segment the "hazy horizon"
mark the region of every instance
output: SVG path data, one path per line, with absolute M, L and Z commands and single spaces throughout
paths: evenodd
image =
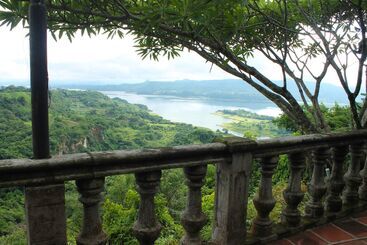
M 133 80 L 111 81 L 79 81 L 67 80 L 65 81 L 61 80 L 57 81 L 53 80 L 49 80 L 50 87 L 55 86 L 59 87 L 79 84 L 82 85 L 89 85 L 93 86 L 104 85 L 109 85 L 132 84 L 136 84 L 148 82 L 165 82 L 170 83 L 180 81 L 215 81 L 236 80 L 243 81 L 235 77 L 236 78 L 210 79 L 187 79 L 165 80 L 157 80 L 153 79 L 147 80 L 131 81 Z M 30 87 L 30 80 L 2 80 L 0 77 L 0 86 L 19 86 Z M 325 84 L 341 88 L 343 87 L 339 84 L 329 83 L 325 82 Z M 306 83 L 315 83 L 310 81 L 306 81 Z M 289 82 L 293 82 L 290 79 Z M 276 79 L 272 81 L 277 81 Z M 246 83 L 245 81 L 242 82 Z

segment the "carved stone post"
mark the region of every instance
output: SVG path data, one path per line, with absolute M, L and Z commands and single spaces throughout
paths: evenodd
M 311 180 L 308 188 L 310 199 L 306 206 L 305 211 L 305 216 L 312 219 L 316 219 L 322 217 L 324 213 L 324 208 L 323 204 L 322 199 L 326 192 L 326 186 L 324 180 L 325 175 L 325 171 L 324 167 L 329 156 L 329 149 L 325 148 L 321 148 L 313 152 L 313 171 Z
M 359 198 L 358 189 L 362 181 L 362 179 L 360 175 L 360 163 L 363 155 L 363 151 L 362 144 L 356 144 L 350 146 L 351 160 L 347 173 L 344 175 L 344 179 L 346 184 L 346 186 L 345 190 L 343 194 L 343 199 L 346 205 L 354 205 L 358 203 Z
M 65 205 L 65 200 L 64 196 L 65 190 L 64 184 L 56 184 L 56 185 L 25 187 L 25 204 L 27 228 L 28 244 L 48 244 L 63 245 L 67 243 L 66 232 Z
M 272 176 L 277 165 L 278 161 L 278 156 L 268 157 L 262 158 L 260 162 L 261 166 L 261 180 L 259 190 L 254 199 L 253 202 L 257 211 L 257 217 L 253 220 L 252 231 L 253 235 L 263 240 L 273 239 L 275 235 L 272 229 L 273 223 L 269 216 L 270 213 L 274 207 L 276 202 L 273 196 L 272 191 Z
M 83 204 L 84 209 L 83 222 L 82 229 L 76 240 L 78 245 L 98 245 L 105 244 L 107 240 L 107 236 L 102 229 L 102 224 L 99 210 L 102 199 L 101 193 L 103 192 L 104 188 L 104 178 L 99 178 L 97 179 L 89 179 L 77 180 L 76 183 L 78 191 L 80 195 L 79 201 Z
M 288 186 L 283 192 L 283 196 L 287 205 L 283 210 L 281 218 L 283 223 L 287 224 L 290 228 L 294 227 L 298 227 L 300 223 L 301 217 L 300 210 L 299 212 L 298 207 L 299 203 L 303 200 L 304 194 L 301 190 L 302 172 L 305 167 L 305 157 L 304 153 L 301 152 L 297 153 L 293 153 L 288 156 L 290 161 L 290 175 L 289 179 Z
M 331 175 L 329 182 L 328 191 L 328 195 L 326 199 L 326 210 L 330 212 L 337 212 L 341 211 L 342 207 L 342 203 L 341 194 L 345 185 L 343 178 L 343 165 L 345 161 L 346 156 L 348 152 L 348 146 L 341 146 L 333 148 L 333 163 Z
M 154 197 L 158 190 L 159 185 L 161 176 L 161 170 L 157 171 L 151 172 L 146 172 L 136 173 L 135 176 L 138 187 L 137 190 L 140 195 L 140 202 L 137 221 L 134 224 L 133 228 L 133 232 L 136 238 L 137 238 L 141 245 L 153 245 L 155 241 L 159 236 L 161 228 L 161 226 L 156 218 L 155 212 Z
M 203 186 L 207 168 L 206 164 L 201 166 L 187 167 L 184 169 L 185 175 L 187 179 L 187 184 L 189 188 L 189 192 L 187 201 L 187 205 L 181 219 L 181 222 L 186 232 L 185 236 L 182 238 L 181 243 L 183 245 L 201 245 L 202 243 L 200 236 L 200 231 L 207 222 L 207 218 L 202 211 L 202 204 L 201 187 Z
M 215 207 L 214 228 L 212 237 L 212 241 L 214 244 L 225 245 L 233 245 L 244 244 L 246 237 L 246 218 L 248 195 L 248 185 L 251 172 L 252 160 L 252 154 L 245 151 L 248 146 L 256 144 L 256 142 L 240 138 L 226 138 L 225 144 L 227 144 L 229 150 L 232 155 L 232 162 L 224 162 L 217 165 L 216 192 Z

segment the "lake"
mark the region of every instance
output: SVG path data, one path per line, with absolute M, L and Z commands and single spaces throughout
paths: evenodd
M 263 115 L 277 116 L 281 113 L 280 109 L 276 107 L 270 102 L 253 103 L 244 99 L 243 101 L 225 101 L 202 98 L 184 98 L 171 96 L 153 95 L 144 95 L 131 93 L 127 93 L 122 91 L 99 91 L 102 93 L 112 98 L 118 98 L 123 99 L 133 104 L 142 104 L 147 106 L 152 112 L 161 116 L 164 118 L 174 122 L 178 122 L 190 124 L 197 126 L 208 128 L 212 130 L 220 130 L 224 129 L 220 125 L 231 120 L 229 120 L 214 114 L 217 110 L 229 109 L 231 110 L 242 109 Z

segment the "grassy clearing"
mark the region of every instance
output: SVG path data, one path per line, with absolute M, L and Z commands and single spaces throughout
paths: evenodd
M 230 111 L 232 112 L 224 111 L 217 111 L 215 114 L 230 120 L 232 121 L 225 123 L 220 126 L 227 130 L 228 130 L 244 135 L 254 137 L 276 137 L 288 135 L 290 133 L 283 129 L 279 129 L 270 119 L 262 119 L 261 116 L 255 115 L 252 113 L 243 113 L 243 110 Z

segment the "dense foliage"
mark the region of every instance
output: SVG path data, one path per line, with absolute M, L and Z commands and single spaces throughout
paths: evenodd
M 321 109 L 324 115 L 325 115 L 325 119 L 330 127 L 332 131 L 345 131 L 354 128 L 352 118 L 351 112 L 348 106 L 343 106 L 336 104 L 331 107 L 326 107 L 325 105 L 321 105 Z M 292 132 L 296 132 L 300 133 L 299 128 L 288 116 L 283 114 L 279 117 L 274 119 L 273 121 L 278 127 L 283 128 Z M 308 112 L 305 113 L 311 118 Z

